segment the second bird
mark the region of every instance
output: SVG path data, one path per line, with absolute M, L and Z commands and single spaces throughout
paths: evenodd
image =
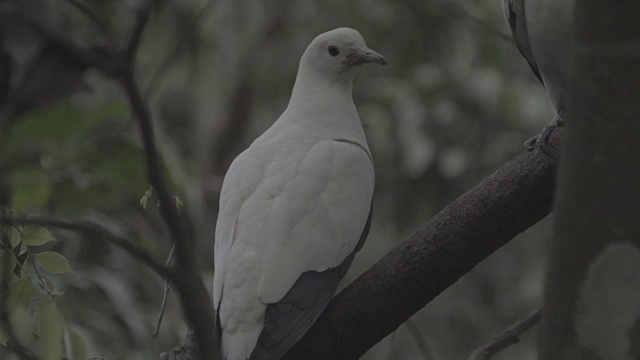
M 563 123 L 563 114 L 566 109 L 568 98 L 570 75 L 571 58 L 573 43 L 573 13 L 575 0 L 503 0 L 504 14 L 511 29 L 514 40 L 518 48 L 529 64 L 532 70 L 545 87 L 556 112 L 554 119 L 547 125 L 539 135 L 529 140 L 525 144 L 530 150 L 537 145 L 544 153 L 551 154 L 547 141 L 551 132 Z

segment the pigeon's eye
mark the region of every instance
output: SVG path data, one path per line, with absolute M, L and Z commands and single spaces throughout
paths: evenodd
M 339 54 L 339 51 L 337 47 L 332 45 L 328 47 L 328 51 L 330 55 L 335 57 L 336 56 Z

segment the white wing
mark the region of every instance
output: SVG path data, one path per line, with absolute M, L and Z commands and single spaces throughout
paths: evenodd
M 373 164 L 367 150 L 356 141 L 311 139 L 305 136 L 279 136 L 263 138 L 235 159 L 223 183 L 216 233 L 214 288 L 214 302 L 222 330 L 223 353 L 247 359 L 255 346 L 263 327 L 266 305 L 280 301 L 303 273 L 309 271 L 320 272 L 340 265 L 353 252 L 365 227 L 373 193 L 374 181 Z
M 306 271 L 322 271 L 340 265 L 356 246 L 367 221 L 374 185 L 373 165 L 367 152 L 355 143 L 343 141 L 327 140 L 317 143 L 309 149 L 306 155 L 298 164 L 296 174 L 283 184 L 282 191 L 273 197 L 269 217 L 265 224 L 265 232 L 264 265 L 258 287 L 258 296 L 263 303 L 274 303 L 282 299 L 298 278 Z
M 222 289 L 228 266 L 228 262 L 230 258 L 231 247 L 234 237 L 234 232 L 240 209 L 244 202 L 255 190 L 264 177 L 264 167 L 257 161 L 248 154 L 248 150 L 244 150 L 232 163 L 225 177 L 221 191 L 220 205 L 215 234 L 215 242 L 214 249 L 215 265 L 213 294 L 214 304 L 217 311 L 222 295 Z

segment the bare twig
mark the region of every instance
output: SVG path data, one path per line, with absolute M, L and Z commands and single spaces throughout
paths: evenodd
M 6 216 L 0 213 L 0 222 L 13 223 L 32 224 L 44 226 L 49 226 L 62 229 L 81 232 L 98 237 L 121 248 L 126 251 L 132 256 L 141 261 L 159 275 L 164 277 L 173 278 L 172 271 L 157 261 L 146 251 L 125 238 L 115 234 L 106 228 L 94 222 L 80 219 L 69 219 L 58 217 L 43 215 L 37 215 L 21 216 L 17 215 L 11 216 Z
M 157 338 L 159 334 L 160 329 L 166 307 L 168 295 L 171 289 L 168 283 L 168 279 L 165 277 L 164 284 L 164 292 L 160 310 L 158 315 L 156 328 L 153 334 L 154 345 L 156 352 L 158 351 L 157 342 Z M 175 241 L 165 263 L 167 267 L 170 265 L 171 260 L 175 247 Z
M 39 271 L 37 266 L 36 265 L 35 259 L 32 255 L 31 251 L 27 250 L 29 261 L 37 277 L 37 282 L 41 289 L 45 291 L 48 297 L 51 298 L 52 294 L 49 288 L 45 283 L 42 276 Z M 24 268 L 23 271 L 25 270 Z
M 487 360 L 506 348 L 519 342 L 521 335 L 535 325 L 539 323 L 542 317 L 542 310 L 538 310 L 518 322 L 508 329 L 501 335 L 495 339 L 483 345 L 474 351 L 469 358 L 469 360 Z

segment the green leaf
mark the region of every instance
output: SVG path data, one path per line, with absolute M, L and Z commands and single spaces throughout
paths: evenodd
M 43 253 L 34 254 L 35 263 L 46 271 L 52 273 L 60 274 L 65 273 L 72 272 L 68 259 L 66 257 L 59 253 L 51 251 L 41 252 Z
M 40 303 L 38 306 L 39 310 L 37 314 L 37 327 L 40 340 L 40 356 L 42 360 L 58 360 L 62 358 L 63 343 L 62 339 L 63 335 L 63 324 L 62 319 L 56 308 L 55 304 L 45 298 Z
M 17 260 L 13 251 L 11 250 L 5 251 L 0 249 L 0 279 L 4 279 L 12 273 L 14 269 L 17 264 Z
M 71 345 L 70 353 L 73 360 L 84 360 L 88 358 L 88 352 L 86 343 L 83 337 L 74 329 L 69 329 L 69 337 Z
M 21 255 L 25 253 L 28 249 L 27 244 L 23 242 L 21 242 L 19 253 L 18 255 Z
M 27 245 L 32 246 L 39 246 L 55 240 L 51 235 L 47 229 L 43 227 L 35 225 L 28 225 L 22 230 L 21 235 L 22 239 Z
M 9 307 L 20 307 L 25 308 L 30 304 L 33 293 L 33 284 L 32 280 L 30 276 L 25 276 L 27 277 L 22 278 L 10 285 L 8 291 L 7 302 Z
M 16 226 L 12 225 L 7 225 L 2 228 L 4 234 L 6 235 L 9 240 L 9 241 L 11 248 L 15 248 L 17 245 L 21 243 L 21 239 L 20 232 Z

